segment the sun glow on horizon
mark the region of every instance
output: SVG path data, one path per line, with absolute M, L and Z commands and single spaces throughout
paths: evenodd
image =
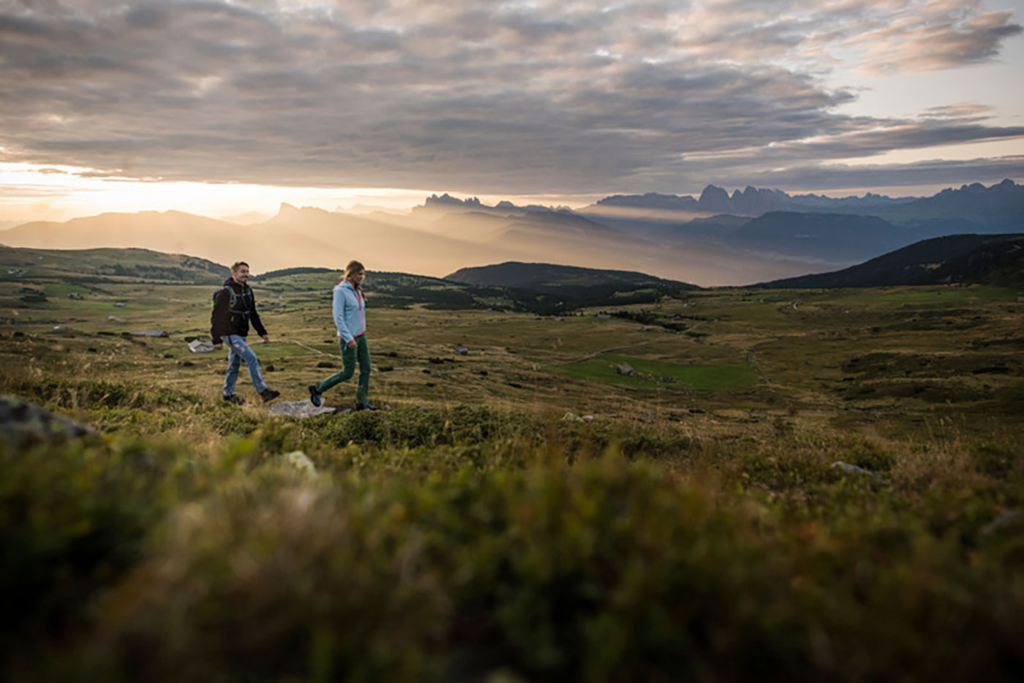
M 36 221 L 63 221 L 78 217 L 107 213 L 124 213 L 174 210 L 217 218 L 226 218 L 248 214 L 275 215 L 282 203 L 331 211 L 358 211 L 362 208 L 378 208 L 390 211 L 406 212 L 423 203 L 428 196 L 446 193 L 462 199 L 476 197 L 490 206 L 506 199 L 519 205 L 534 204 L 578 208 L 592 203 L 603 195 L 550 195 L 542 194 L 515 196 L 477 194 L 444 189 L 295 187 L 239 183 L 223 183 L 129 178 L 92 169 L 64 165 L 15 162 L 0 162 L 0 222 L 9 224 Z
M 274 186 L 239 183 L 213 183 L 194 181 L 171 181 L 159 179 L 136 179 L 106 174 L 93 169 L 56 165 L 0 162 L 0 221 L 62 220 L 99 213 L 176 210 L 214 217 L 224 217 L 248 213 L 275 214 L 281 203 L 320 208 L 331 211 L 339 208 L 350 209 L 359 205 L 370 205 L 392 210 L 407 210 L 420 203 L 433 192 L 428 190 L 384 188 L 327 188 Z

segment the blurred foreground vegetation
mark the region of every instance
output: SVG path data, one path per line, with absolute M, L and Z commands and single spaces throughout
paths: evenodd
M 879 445 L 860 437 L 769 432 L 740 439 L 703 439 L 660 425 L 588 423 L 542 415 L 463 406 L 426 410 L 414 407 L 302 421 L 253 420 L 229 406 L 204 403 L 194 396 L 122 384 L 99 385 L 102 392 L 56 381 L 36 388 L 102 421 L 135 420 L 178 405 L 200 429 L 231 434 L 204 444 L 160 437 L 94 436 L 67 444 L 0 450 L 0 537 L 5 617 L 1 642 L 9 680 L 185 681 L 320 680 L 719 680 L 725 678 L 1013 680 L 1024 672 L 1024 527 L 1011 511 L 1021 508 L 1024 471 L 1014 443 L 951 441 Z M 290 465 L 284 454 L 302 449 L 316 465 L 316 474 Z M 848 473 L 831 466 L 837 459 L 875 473 Z

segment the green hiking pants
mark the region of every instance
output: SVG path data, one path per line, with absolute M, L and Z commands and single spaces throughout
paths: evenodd
M 317 392 L 322 393 L 340 383 L 348 380 L 354 375 L 358 359 L 359 376 L 356 397 L 356 403 L 363 403 L 367 401 L 371 366 L 370 356 L 365 334 L 355 338 L 356 348 L 349 348 L 344 340 L 339 340 L 343 362 L 343 370 L 323 380 L 315 385 Z

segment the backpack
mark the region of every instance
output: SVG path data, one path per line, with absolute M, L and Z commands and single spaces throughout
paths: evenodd
M 250 314 L 250 309 L 241 309 L 237 308 L 239 301 L 244 300 L 246 296 L 245 291 L 251 289 L 245 284 L 245 290 L 242 294 L 238 294 L 230 284 L 224 284 L 220 289 L 214 290 L 211 300 L 211 306 L 216 307 L 217 295 L 224 290 L 228 291 L 230 296 L 229 305 L 229 313 L 231 317 L 231 321 L 234 322 L 234 316 L 241 316 L 247 321 Z

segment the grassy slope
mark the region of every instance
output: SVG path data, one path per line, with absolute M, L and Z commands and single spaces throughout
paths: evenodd
M 113 280 L 79 302 L 65 298 L 58 278 L 30 279 L 0 286 L 0 391 L 18 394 L 90 423 L 106 436 L 69 447 L 1 448 L 0 532 L 5 550 L 2 581 L 12 596 L 0 643 L 8 668 L 25 679 L 256 680 L 349 678 L 407 680 L 512 671 L 529 680 L 742 677 L 1012 679 L 1024 665 L 1017 645 L 1024 630 L 1024 527 L 1012 512 L 1024 505 L 1022 340 L 1015 291 L 986 286 L 817 292 L 713 290 L 624 310 L 635 318 L 597 318 L 596 309 L 560 320 L 502 311 L 369 307 L 374 398 L 393 410 L 296 422 L 270 418 L 240 381 L 249 404 L 237 410 L 218 401 L 224 354 L 191 355 L 183 339 L 207 330 L 209 286 Z M 257 285 L 273 344 L 256 346 L 270 384 L 297 401 L 308 384 L 339 366 L 326 299 L 333 274 Z M 295 448 L 308 454 L 322 474 L 310 481 L 280 460 Z M 121 331 L 154 327 L 171 332 L 168 339 L 129 340 Z M 850 476 L 829 467 L 836 459 L 868 468 L 879 476 Z M 22 285 L 47 290 L 49 302 L 27 305 L 19 299 Z M 612 374 L 620 361 L 635 366 L 639 379 Z M 326 397 L 333 406 L 351 400 L 344 386 Z M 592 424 L 561 419 L 568 411 L 596 416 Z

